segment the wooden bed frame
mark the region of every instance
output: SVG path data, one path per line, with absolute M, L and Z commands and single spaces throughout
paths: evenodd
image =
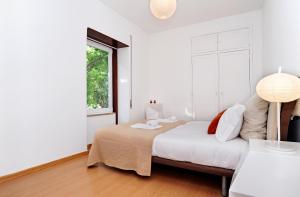
M 155 163 L 180 168 L 194 171 L 199 172 L 210 174 L 217 175 L 222 177 L 222 196 L 227 196 L 229 187 L 228 186 L 228 178 L 230 178 L 233 176 L 234 172 L 234 170 L 216 167 L 208 166 L 199 164 L 195 164 L 190 162 L 177 161 L 168 159 L 162 158 L 156 156 L 152 156 L 152 163 Z
M 189 162 L 178 161 L 162 158 L 156 156 L 152 156 L 152 162 L 154 163 L 166 165 L 176 167 L 190 170 L 200 172 L 217 175 L 221 176 L 232 177 L 234 170 L 226 169 L 225 168 L 213 167 L 204 165 L 196 164 Z
M 177 161 L 153 156 L 152 159 L 152 163 L 154 163 L 166 165 L 180 168 L 194 171 L 206 173 L 215 175 L 222 176 L 222 196 L 227 196 L 229 187 L 228 186 L 228 178 L 232 177 L 234 173 L 234 170 L 227 169 L 223 168 L 207 166 L 198 164 L 196 164 L 189 162 Z M 296 100 L 292 102 L 282 104 L 281 113 L 281 138 L 282 142 L 287 140 L 288 126 L 294 109 L 296 104 Z

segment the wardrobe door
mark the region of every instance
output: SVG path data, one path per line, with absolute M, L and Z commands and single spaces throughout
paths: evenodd
M 249 36 L 249 29 L 239 29 L 241 30 L 236 30 L 219 33 L 218 42 L 218 50 L 222 51 L 227 50 L 232 50 L 249 48 Z
M 221 110 L 227 108 L 236 103 L 243 103 L 249 98 L 251 94 L 250 81 L 250 71 L 249 54 L 249 50 L 245 50 L 243 51 L 239 51 L 223 53 L 220 53 L 219 57 L 220 73 L 220 106 Z
M 208 54 L 210 55 L 195 56 L 192 58 L 193 70 L 193 106 L 195 118 L 197 120 L 211 120 L 215 116 L 218 111 L 218 59 L 217 54 Z
M 191 46 L 192 50 L 192 54 L 197 55 L 197 54 L 206 53 L 210 52 L 217 51 L 218 40 L 217 39 L 217 34 L 211 34 L 209 35 L 205 35 L 192 38 L 192 42 Z

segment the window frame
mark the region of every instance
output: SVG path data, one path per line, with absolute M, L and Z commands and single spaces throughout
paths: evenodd
M 108 108 L 95 108 L 97 109 L 89 108 L 87 105 L 87 115 L 99 115 L 111 113 L 113 112 L 113 84 L 112 76 L 113 78 L 112 58 L 113 51 L 112 49 L 97 42 L 89 39 L 87 39 L 86 47 L 87 46 L 94 47 L 101 50 L 108 52 L 108 93 Z M 86 67 L 87 69 L 87 64 Z M 87 84 L 87 81 L 86 82 Z

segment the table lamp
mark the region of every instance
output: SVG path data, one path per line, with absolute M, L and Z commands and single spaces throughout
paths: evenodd
M 270 144 L 269 144 L 268 148 L 276 151 L 285 152 L 290 152 L 296 150 L 291 146 L 285 145 L 280 143 L 280 114 L 281 106 L 280 108 L 281 103 L 294 101 L 300 98 L 300 79 L 296 76 L 284 73 L 281 73 L 281 69 L 280 67 L 277 73 L 267 76 L 261 80 L 259 82 L 256 87 L 256 91 L 259 96 L 263 99 L 270 102 L 277 102 L 277 130 L 278 140 Z

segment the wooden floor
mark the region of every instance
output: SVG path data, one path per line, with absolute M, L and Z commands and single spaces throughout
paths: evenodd
M 173 197 L 186 196 L 193 197 L 217 197 L 221 196 L 221 178 L 214 176 L 182 170 L 170 167 L 158 165 L 153 166 L 151 177 L 141 177 L 132 172 L 119 170 L 101 165 L 98 167 L 87 169 L 85 165 L 88 156 L 81 157 L 30 175 L 25 176 L 0 184 L 0 197 L 31 196 L 46 196 L 69 197 L 80 196 L 87 197 L 91 196 L 116 197 L 120 196 L 125 197 L 151 197 L 149 196 L 166 197 L 168 196 Z

